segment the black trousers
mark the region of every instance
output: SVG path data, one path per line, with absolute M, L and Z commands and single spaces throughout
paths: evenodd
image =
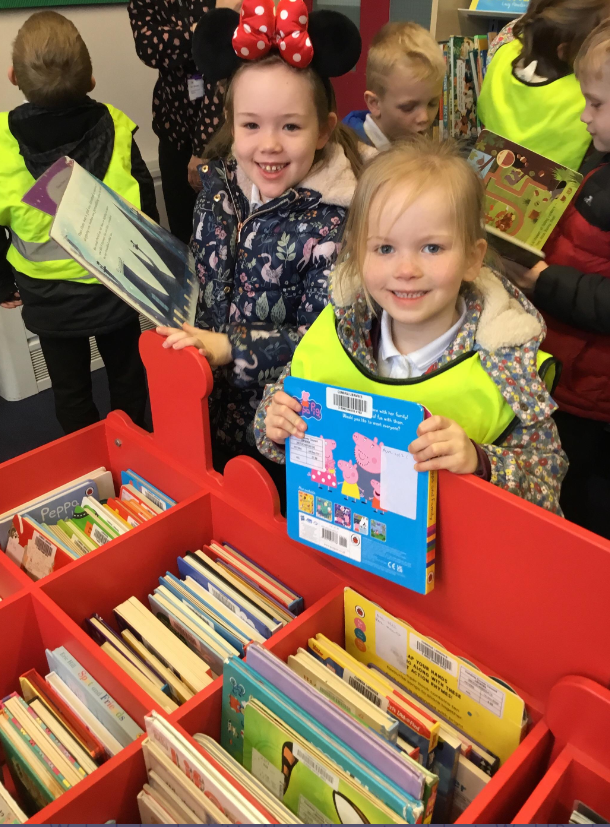
M 66 435 L 99 421 L 100 416 L 93 399 L 90 366 L 91 355 L 89 339 L 85 337 L 71 338 L 57 338 L 40 336 L 40 344 L 48 369 L 54 395 L 56 416 Z M 137 425 L 144 427 L 147 398 L 147 390 L 145 370 L 141 360 L 138 347 L 140 328 L 138 319 L 134 318 L 129 324 L 113 332 L 95 337 L 98 348 L 106 369 L 110 393 L 111 408 L 121 410 L 128 414 Z
M 554 415 L 563 448 L 569 459 L 569 469 L 563 483 L 560 503 L 566 518 L 610 540 L 610 427 L 607 423 L 583 418 L 559 410 Z
M 193 225 L 193 214 L 197 193 L 193 190 L 188 181 L 188 165 L 192 156 L 188 147 L 178 151 L 174 145 L 164 139 L 160 139 L 159 146 L 159 164 L 163 193 L 169 226 L 173 235 L 188 244 L 192 235 Z

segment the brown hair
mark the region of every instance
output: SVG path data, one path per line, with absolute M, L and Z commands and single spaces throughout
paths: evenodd
M 439 46 L 428 30 L 413 22 L 392 22 L 383 26 L 373 38 L 367 58 L 366 75 L 367 89 L 382 97 L 386 92 L 385 80 L 398 64 L 406 65 L 418 80 L 429 80 L 436 85 L 440 85 L 445 74 L 446 68 Z
M 233 143 L 234 99 L 234 87 L 236 79 L 250 68 L 280 65 L 306 78 L 311 86 L 318 121 L 321 126 L 327 123 L 331 113 L 336 113 L 336 102 L 333 88 L 330 81 L 325 82 L 313 69 L 295 69 L 285 62 L 279 55 L 275 54 L 253 62 L 245 63 L 239 67 L 230 80 L 224 96 L 225 121 L 210 141 L 205 151 L 206 159 L 219 158 L 226 159 L 230 157 Z M 362 168 L 362 163 L 356 133 L 339 122 L 329 138 L 329 142 L 337 143 L 342 147 L 356 177 L 358 177 Z M 316 152 L 314 163 L 322 159 L 324 150 Z
M 610 58 L 610 21 L 606 20 L 590 33 L 583 44 L 575 60 L 575 73 L 579 79 L 589 77 L 601 78 L 604 67 Z
M 357 291 L 363 290 L 371 304 L 363 280 L 363 270 L 370 227 L 371 209 L 387 202 L 395 192 L 404 192 L 404 199 L 395 218 L 416 201 L 424 192 L 433 188 L 442 189 L 444 197 L 451 206 L 456 237 L 467 258 L 477 241 L 486 237 L 483 221 L 484 207 L 484 188 L 481 179 L 460 154 L 456 143 L 450 140 L 439 142 L 419 136 L 407 142 L 397 143 L 367 164 L 358 183 L 347 219 L 343 245 L 333 277 L 333 287 L 341 297 L 340 304 L 348 303 Z
M 62 15 L 54 11 L 43 11 L 31 15 L 18 31 L 13 45 L 12 60 L 17 84 L 29 102 L 44 106 L 60 106 L 70 104 L 83 98 L 91 91 L 92 75 L 92 66 L 88 50 L 80 34 L 72 22 Z
M 516 22 L 513 30 L 514 36 L 522 42 L 523 46 L 521 53 L 512 63 L 515 68 L 519 65 L 527 66 L 535 59 L 538 63 L 536 73 L 543 77 L 554 79 L 571 73 L 579 50 L 589 34 L 610 12 L 609 0 L 531 0 L 526 13 Z M 558 53 L 560 47 L 564 50 L 561 58 Z

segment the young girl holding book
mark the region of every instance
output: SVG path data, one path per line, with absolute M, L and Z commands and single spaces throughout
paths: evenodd
M 434 414 L 420 425 L 417 438 L 410 446 L 418 471 L 446 469 L 456 473 L 472 473 L 559 514 L 559 488 L 567 466 L 551 415 L 556 408 L 542 377 L 553 368 L 553 361 L 538 350 L 546 329 L 541 317 L 525 297 L 504 278 L 482 264 L 487 250 L 482 221 L 483 193 L 481 181 L 452 145 L 422 141 L 395 147 L 379 156 L 367 167 L 357 187 L 346 230 L 346 241 L 331 283 L 331 302 L 306 334 L 280 380 L 267 388 L 254 422 L 259 451 L 277 462 L 285 462 L 284 443 L 289 436 L 302 436 L 306 430 L 299 403 L 283 391 L 283 379 L 289 374 L 350 389 L 364 377 L 371 392 L 395 396 L 399 385 L 401 398 L 421 403 Z
M 531 0 L 526 13 L 514 23 L 511 39 L 505 38 L 490 62 L 477 104 L 479 117 L 485 128 L 574 170 L 578 170 L 590 145 L 590 136 L 579 119 L 585 103 L 574 70 L 574 60 L 586 37 L 610 11 L 607 0 Z
M 241 14 L 225 9 L 208 12 L 199 23 L 194 40 L 194 57 L 206 79 L 230 78 L 225 97 L 226 123 L 209 147 L 206 161 L 200 170 L 203 187 L 196 204 L 192 245 L 201 286 L 196 325 L 180 331 L 158 327 L 169 348 L 197 347 L 216 370 L 214 390 L 210 402 L 215 467 L 221 471 L 228 458 L 241 453 L 257 456 L 251 423 L 267 382 L 275 380 L 290 360 L 300 338 L 328 301 L 328 275 L 339 251 L 343 224 L 361 165 L 357 140 L 338 123 L 330 78 L 349 71 L 357 61 L 361 47 L 358 29 L 340 13 L 318 11 L 309 18 L 303 0 L 281 0 L 276 15 L 273 0 L 245 0 Z

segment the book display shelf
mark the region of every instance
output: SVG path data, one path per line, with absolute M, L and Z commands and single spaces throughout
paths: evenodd
M 305 611 L 264 644 L 284 660 L 318 631 L 344 645 L 343 588 L 349 585 L 490 674 L 504 679 L 524 698 L 532 724 L 520 746 L 461 817 L 459 823 L 566 823 L 576 798 L 604 812 L 610 799 L 610 648 L 607 591 L 610 575 L 610 543 L 479 480 L 440 474 L 436 587 L 428 596 L 416 594 L 289 540 L 271 479 L 255 461 L 241 457 L 230 462 L 223 476 L 212 471 L 207 403 L 213 380 L 207 362 L 192 348 L 178 352 L 164 350 L 161 338 L 149 331 L 142 336 L 141 348 L 149 379 L 155 434 L 140 431 L 123 413 L 112 413 L 105 421 L 0 466 L 0 513 L 103 464 L 119 483 L 121 470 L 131 467 L 178 502 L 172 509 L 35 583 L 0 553 L 0 698 L 19 689 L 18 677 L 32 667 L 46 675 L 45 648 L 66 647 L 142 728 L 151 707 L 165 717 L 197 748 L 192 736 L 199 732 L 220 737 L 222 677 L 168 716 L 94 643 L 83 626 L 95 611 L 113 623 L 112 608 L 133 595 L 144 602 L 163 574 L 177 571 L 176 558 L 214 539 L 236 546 L 305 597 Z M 137 796 L 147 779 L 140 738 L 32 818 L 30 823 L 138 823 Z

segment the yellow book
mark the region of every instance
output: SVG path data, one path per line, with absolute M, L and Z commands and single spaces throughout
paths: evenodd
M 418 633 L 407 623 L 395 617 L 353 590 L 346 587 L 344 596 L 346 649 L 356 660 L 379 668 L 398 684 L 417 696 L 429 707 L 435 710 L 449 722 L 498 757 L 502 763 L 507 760 L 521 742 L 525 729 L 526 715 L 524 701 L 516 694 L 463 659 L 454 655 L 438 643 Z M 366 644 L 362 640 L 362 625 L 366 627 Z
M 132 650 L 164 679 L 172 692 L 175 700 L 179 703 L 183 703 L 191 699 L 195 693 L 184 683 L 134 636 L 132 632 L 127 629 L 121 632 L 123 638 Z
M 144 674 L 127 659 L 121 653 L 117 648 L 106 642 L 101 647 L 106 653 L 124 671 L 154 700 L 168 713 L 173 713 L 179 706 L 174 702 L 151 682 Z

